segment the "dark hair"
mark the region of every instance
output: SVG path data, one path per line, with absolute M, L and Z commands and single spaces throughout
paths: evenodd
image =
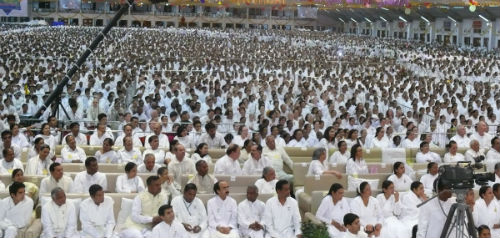
M 103 190 L 103 187 L 98 184 L 94 184 L 89 187 L 89 193 L 91 197 L 94 197 L 97 193 L 98 192 Z
M 193 152 L 196 153 L 199 155 L 201 156 L 199 157 L 203 157 L 206 156 L 201 154 L 201 150 L 206 144 L 207 146 L 207 143 L 203 143 L 205 142 L 198 144 L 198 146 L 197 146 L 195 151 Z
M 218 181 L 214 184 L 213 189 L 214 193 L 217 194 L 217 191 L 220 190 L 220 182 L 222 181 Z
M 486 193 L 489 188 L 492 188 L 489 186 L 481 186 L 481 188 L 479 190 L 479 196 L 482 198 L 484 198 L 484 194 Z
M 96 162 L 97 162 L 97 159 L 94 157 L 87 157 L 87 159 L 85 161 L 85 167 L 89 167 L 91 163 Z
M 333 129 L 333 126 L 330 126 L 326 128 L 323 135 L 323 138 L 326 139 L 327 142 L 331 142 L 335 140 L 335 133 L 334 136 L 331 138 L 329 138 L 329 131 Z
M 22 169 L 18 168 L 16 170 L 15 168 L 12 172 L 11 176 L 12 180 L 16 175 L 17 173 L 22 172 L 24 173 Z
M 50 146 L 46 144 L 44 144 L 40 146 L 39 150 L 41 151 L 45 149 L 49 149 L 50 151 Z
M 41 142 L 39 141 L 45 140 L 41 137 L 39 137 L 35 139 L 34 142 L 35 145 L 39 143 Z M 2 136 L 3 138 L 3 135 Z
M 152 175 L 154 176 L 149 176 L 146 181 L 148 187 L 150 185 L 155 181 L 156 181 L 160 179 L 159 176 Z
M 184 189 L 184 193 L 190 191 L 190 190 L 194 190 L 197 191 L 197 186 L 193 183 L 189 183 L 185 185 Z
M 382 184 L 382 189 L 388 189 L 390 185 L 394 184 L 393 183 L 393 182 L 389 180 L 385 180 Z
M 478 234 L 482 233 L 484 230 L 490 230 L 490 228 L 486 225 L 479 225 L 481 226 L 477 227 Z
M 124 169 L 125 167 L 125 172 L 128 173 L 135 167 L 138 166 L 133 162 L 129 162 L 125 165 Z
M 427 173 L 429 173 L 431 168 L 438 163 L 434 162 L 429 162 L 427 166 Z
M 377 137 L 380 132 L 383 128 L 384 127 L 378 127 L 376 128 L 375 137 Z
M 159 169 L 158 167 L 157 174 L 158 175 L 162 175 L 164 171 L 168 171 L 168 168 L 166 167 L 160 167 Z
M 491 139 L 491 145 L 493 146 L 495 140 L 500 138 L 497 136 L 495 136 L 495 137 Z
M 356 144 L 352 146 L 351 151 L 350 158 L 353 160 L 355 160 L 355 155 L 357 151 L 357 149 L 361 147 L 361 145 L 360 144 Z
M 215 129 L 216 127 L 216 125 L 211 122 L 210 122 L 205 125 L 205 129 L 207 132 L 212 129 Z
M 78 122 L 74 122 L 70 124 L 69 128 L 72 129 L 77 126 L 79 126 L 79 123 Z
M 14 182 L 10 185 L 9 190 L 9 194 L 15 194 L 13 195 L 17 194 L 17 193 L 21 188 L 25 188 L 25 187 L 24 183 L 16 182 Z
M 429 143 L 424 141 L 420 143 L 420 148 L 419 146 L 420 150 L 426 145 L 429 145 L 427 144 Z
M 161 206 L 160 207 L 158 210 L 158 214 L 159 216 L 163 216 L 165 215 L 165 211 L 169 209 L 172 209 L 172 206 L 170 204 L 166 204 Z
M 183 130 L 187 130 L 187 128 L 186 124 L 182 124 L 177 128 L 176 135 L 177 137 L 181 137 L 181 134 Z
M 11 135 L 12 137 L 12 132 L 10 130 L 6 130 L 2 132 L 1 135 L 3 141 L 3 137 L 7 135 Z
M 150 143 L 154 140 L 159 138 L 158 137 L 157 135 L 153 135 L 149 137 L 148 142 L 149 143 Z
M 344 140 L 340 140 L 337 144 L 337 148 L 340 148 L 342 144 L 342 143 L 347 144 Z
M 347 213 L 344 217 L 343 220 L 344 226 L 351 225 L 356 219 L 360 219 L 358 218 L 360 217 L 355 214 L 351 213 Z
M 109 145 L 110 143 L 110 146 L 113 146 L 114 145 L 114 141 L 110 138 L 105 138 L 103 141 L 103 145 L 106 141 Z
M 98 121 L 100 121 L 104 118 L 108 116 L 104 113 L 100 113 L 99 115 L 98 113 Z
M 492 187 L 492 189 L 494 192 L 498 190 L 500 187 L 500 183 L 495 183 Z
M 56 167 L 62 165 L 60 163 L 56 162 L 52 163 L 49 167 L 49 171 L 51 172 L 54 172 Z
M 419 181 L 415 181 L 411 183 L 410 190 L 412 191 L 418 189 L 419 186 L 423 184 Z
M 226 151 L 226 155 L 229 155 L 234 152 L 238 150 L 237 149 L 240 147 L 238 145 L 234 144 L 233 144 L 229 146 Z
M 284 185 L 289 184 L 288 180 L 283 179 L 279 180 L 276 184 L 276 191 L 281 190 L 282 190 Z
M 330 187 L 329 192 L 328 190 L 328 195 L 331 195 L 333 191 L 335 194 L 338 190 L 343 189 L 343 186 L 341 184 L 337 183 L 333 183 Z
M 361 196 L 362 193 L 369 184 L 367 181 L 363 181 L 363 183 L 362 181 L 357 189 L 357 195 L 360 196 Z
M 396 174 L 396 170 L 402 165 L 404 165 L 402 162 L 398 161 L 394 163 L 393 166 L 393 173 Z

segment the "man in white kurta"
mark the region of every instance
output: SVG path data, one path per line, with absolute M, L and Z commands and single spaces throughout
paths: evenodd
M 182 224 L 175 218 L 175 214 L 173 210 L 171 205 L 164 205 L 159 208 L 158 213 L 162 219 L 162 221 L 154 227 L 149 237 L 147 238 L 162 238 L 166 237 L 181 238 L 189 238 L 188 234 L 185 230 Z
M 154 122 L 151 128 L 153 130 L 153 134 L 147 136 L 145 140 L 145 144 L 144 147 L 148 149 L 152 147 L 151 146 L 149 143 L 149 138 L 154 135 L 156 135 L 158 139 L 159 146 L 158 147 L 167 151 L 170 149 L 170 145 L 169 141 L 168 136 L 162 133 L 162 127 L 161 123 L 157 122 Z
M 138 173 L 157 173 L 157 171 L 161 166 L 155 163 L 155 158 L 153 154 L 146 154 L 144 158 L 144 163 L 138 165 L 137 170 Z
M 485 122 L 481 121 L 476 125 L 476 132 L 471 135 L 470 138 L 472 140 L 477 140 L 479 143 L 481 149 L 489 149 L 491 146 L 491 139 L 494 137 L 488 133 L 487 132 L 487 126 Z
M 24 175 L 48 175 L 49 167 L 52 162 L 49 156 L 50 151 L 50 147 L 46 145 L 42 145 L 40 148 L 40 151 L 38 155 L 29 159 L 26 166 L 26 170 L 24 171 Z
M 155 162 L 162 165 L 165 164 L 167 164 L 165 158 L 165 150 L 161 148 L 159 148 L 159 144 L 158 137 L 156 136 L 152 136 L 149 138 L 149 142 L 151 146 L 151 148 L 146 149 L 143 153 L 143 155 L 149 154 L 150 153 L 155 155 Z
M 192 175 L 196 174 L 196 171 L 194 163 L 191 159 L 187 157 L 185 152 L 185 148 L 182 144 L 178 144 L 176 145 L 175 146 L 174 151 L 176 158 L 171 161 L 168 165 L 168 171 L 169 175 L 173 176 L 175 181 L 179 184 L 182 184 L 182 176 L 185 175 Z
M 250 159 L 246 160 L 243 166 L 242 171 L 244 175 L 261 175 L 264 168 L 272 166 L 270 159 L 264 156 L 262 156 L 262 150 L 263 150 L 261 145 L 253 144 L 251 150 L 251 154 Z
M 229 196 L 229 186 L 228 182 L 224 181 L 219 181 L 214 185 L 214 189 L 216 193 L 215 197 L 211 198 L 207 203 L 208 224 L 209 230 L 210 238 L 239 238 L 239 232 L 237 226 L 237 203 L 233 198 Z
M 51 190 L 51 196 L 52 200 L 46 203 L 42 208 L 41 216 L 42 230 L 41 238 L 51 238 L 55 237 L 60 238 L 69 238 L 80 237 L 77 231 L 77 224 L 76 211 L 74 206 L 72 202 L 66 201 L 66 196 L 64 191 L 61 187 L 57 187 Z
M 49 166 L 50 176 L 43 178 L 40 184 L 39 194 L 50 193 L 54 188 L 58 187 L 62 188 L 65 192 L 71 193 L 73 190 L 73 180 L 69 177 L 64 175 L 63 168 L 61 164 L 56 162 L 52 164 Z
M 222 175 L 237 176 L 242 175 L 242 171 L 238 160 L 240 156 L 240 149 L 237 145 L 233 144 L 228 147 L 226 151 L 226 155 L 225 155 L 216 162 L 214 168 L 214 174 L 217 175 Z
M 96 184 L 91 186 L 89 189 L 90 198 L 83 200 L 80 205 L 80 218 L 82 230 L 81 234 L 82 238 L 111 238 L 116 236 L 113 233 L 115 225 L 115 221 L 113 207 L 114 202 L 112 198 L 104 195 L 104 191 L 101 186 Z
M 61 152 L 62 162 L 65 163 L 80 163 L 84 162 L 87 157 L 85 152 L 82 148 L 77 146 L 75 138 L 71 135 L 70 135 L 65 138 L 66 142 L 66 145 L 62 148 Z
M 258 200 L 257 199 L 259 193 L 257 188 L 254 184 L 247 187 L 247 198 L 238 205 L 238 223 L 241 237 L 246 238 L 263 238 L 265 234 L 264 229 L 263 220 L 265 205 L 262 201 Z
M 431 238 L 440 237 L 450 209 L 453 203 L 450 199 L 452 194 L 450 189 L 447 188 L 438 181 L 437 184 L 439 196 L 421 207 L 419 216 L 418 225 L 417 238 Z
M 99 184 L 106 192 L 107 188 L 107 179 L 105 174 L 98 172 L 98 165 L 97 161 L 95 157 L 88 157 L 85 162 L 86 171 L 79 172 L 75 177 L 74 182 L 73 193 L 87 193 L 91 185 L 95 184 Z
M 150 176 L 147 180 L 147 190 L 138 194 L 134 199 L 132 207 L 132 211 L 125 223 L 126 229 L 121 232 L 120 236 L 123 238 L 137 238 L 148 237 L 153 227 L 162 221 L 162 218 L 158 214 L 158 209 L 163 205 L 169 203 L 169 196 L 161 188 L 161 183 L 158 176 Z
M 133 162 L 137 164 L 138 165 L 142 164 L 143 160 L 142 154 L 140 150 L 139 149 L 134 147 L 134 145 L 132 141 L 132 137 L 126 137 L 123 139 L 124 143 L 124 148 L 120 149 L 118 153 L 121 158 L 122 162 L 125 164 L 129 162 Z
M 23 183 L 15 182 L 9 186 L 9 191 L 10 197 L 6 197 L 0 201 L 0 237 L 7 238 L 15 238 L 19 229 L 29 226 L 31 222 L 31 217 L 33 209 L 33 200 L 29 197 L 25 195 L 25 186 Z
M 17 168 L 24 170 L 22 162 L 17 158 L 15 158 L 14 150 L 11 148 L 7 148 L 2 151 L 3 157 L 3 159 L 0 159 L 0 167 L 10 175 L 14 169 L 19 169 Z
M 209 193 L 213 193 L 213 186 L 217 181 L 217 180 L 213 175 L 209 174 L 208 175 L 209 169 L 208 164 L 205 160 L 200 160 L 196 162 L 196 166 L 197 174 L 192 178 L 188 181 L 188 183 L 192 183 L 196 185 L 198 189 L 197 193 L 203 193 L 201 194 Z
M 172 199 L 172 204 L 173 210 L 175 214 L 176 220 L 180 222 L 188 233 L 188 237 L 193 238 L 204 238 L 208 237 L 207 226 L 207 215 L 204 204 L 200 199 L 196 197 L 197 189 L 196 185 L 188 183 L 184 188 L 184 192 L 182 196 L 178 196 Z
M 301 218 L 297 201 L 289 196 L 290 192 L 290 183 L 286 180 L 279 180 L 276 185 L 277 196 L 270 198 L 266 203 L 263 222 L 270 237 L 277 238 L 290 238 L 301 237 Z
M 270 159 L 272 163 L 272 167 L 274 168 L 279 179 L 285 179 L 290 181 L 293 180 L 293 175 L 286 173 L 283 168 L 285 163 L 290 169 L 293 169 L 293 163 L 292 161 L 284 149 L 275 145 L 275 141 L 274 136 L 271 135 L 266 137 L 266 146 L 263 150 L 263 155 Z

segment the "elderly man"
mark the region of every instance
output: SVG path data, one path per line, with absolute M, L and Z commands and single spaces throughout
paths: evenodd
M 264 229 L 263 220 L 265 205 L 262 201 L 256 199 L 259 195 L 257 187 L 254 185 L 249 185 L 247 188 L 247 198 L 238 205 L 238 219 L 239 229 L 242 237 L 249 238 L 264 238 Z
M 74 188 L 73 193 L 87 193 L 91 185 L 95 184 L 99 184 L 106 192 L 107 188 L 107 179 L 105 174 L 98 172 L 98 165 L 96 157 L 88 157 L 85 162 L 86 171 L 79 172 L 75 177 L 74 182 Z
M 7 238 L 15 238 L 17 235 L 18 229 L 21 229 L 30 225 L 31 221 L 31 217 L 33 209 L 33 200 L 29 197 L 25 195 L 25 184 L 18 182 L 13 182 L 9 188 L 9 195 L 11 196 L 5 198 L 0 201 L 0 237 Z
M 477 123 L 476 128 L 476 132 L 471 135 L 470 138 L 472 140 L 476 140 L 479 142 L 480 148 L 485 149 L 489 149 L 491 145 L 491 141 L 493 137 L 493 136 L 488 133 L 487 134 L 488 128 L 485 122 L 483 121 L 481 121 Z
M 189 234 L 189 238 L 201 238 L 208 237 L 207 228 L 207 215 L 204 204 L 200 199 L 196 197 L 197 189 L 196 185 L 192 183 L 188 183 L 184 188 L 183 196 L 179 196 L 175 197 L 172 201 L 172 206 L 177 220 L 182 223 L 185 229 Z
M 81 148 L 77 146 L 75 138 L 71 135 L 65 137 L 66 145 L 62 148 L 61 152 L 62 160 L 63 163 L 80 163 L 84 162 L 87 156 L 86 155 L 85 151 Z
M 457 129 L 457 134 L 450 139 L 450 141 L 454 141 L 456 142 L 458 147 L 461 148 L 465 148 L 469 147 L 471 139 L 466 136 L 466 130 L 464 125 L 459 125 Z
M 150 176 L 147 180 L 147 191 L 140 192 L 134 199 L 130 216 L 126 220 L 125 224 L 128 229 L 123 230 L 120 236 L 123 238 L 137 238 L 148 237 L 153 227 L 162 221 L 162 218 L 157 214 L 159 207 L 165 204 L 168 204 L 170 198 L 166 192 L 162 191 L 160 179 L 158 176 Z
M 3 159 L 0 159 L 0 168 L 1 166 L 0 171 L 3 170 L 7 172 L 8 174 L 12 174 L 12 170 L 20 168 L 19 169 L 23 170 L 23 165 L 21 161 L 17 158 L 13 157 L 15 156 L 14 151 L 12 148 L 5 148 L 7 149 L 3 149 L 2 153 L 3 155 Z
M 240 156 L 240 149 L 237 144 L 232 144 L 227 148 L 226 153 L 226 155 L 225 155 L 216 162 L 214 168 L 214 174 L 226 175 L 235 176 L 242 175 L 242 171 L 238 160 Z
M 198 188 L 198 192 L 203 194 L 205 193 L 209 193 L 213 192 L 213 186 L 217 181 L 217 179 L 212 175 L 208 174 L 209 168 L 207 162 L 203 160 L 200 160 L 196 162 L 196 166 L 197 174 L 192 178 L 188 181 L 188 183 L 192 183 L 196 185 Z
M 133 129 L 132 125 L 128 124 L 124 126 L 123 127 L 123 134 L 117 137 L 115 141 L 115 146 L 120 147 L 124 146 L 125 144 L 125 140 L 123 140 L 127 137 L 130 137 L 133 147 L 138 148 L 143 146 L 143 145 L 138 136 L 133 135 Z
M 293 167 L 293 163 L 292 161 L 286 152 L 282 147 L 277 147 L 275 144 L 275 138 L 271 135 L 266 137 L 266 146 L 263 151 L 264 156 L 270 159 L 272 163 L 272 166 L 275 170 L 277 174 L 279 179 L 285 179 L 289 181 L 293 180 L 293 175 L 286 173 L 283 169 L 283 164 L 286 164 L 291 170 Z
M 58 187 L 63 189 L 64 191 L 71 192 L 73 191 L 73 180 L 69 177 L 64 175 L 63 168 L 61 164 L 56 162 L 51 164 L 49 168 L 50 174 L 50 176 L 42 179 L 40 186 L 39 193 L 42 194 L 46 193 L 50 193 L 53 189 Z
M 155 135 L 154 135 L 150 137 L 149 138 L 148 140 L 151 147 L 151 148 L 145 150 L 143 153 L 145 155 L 150 153 L 155 155 L 155 162 L 161 165 L 165 164 L 166 166 L 167 162 L 165 159 L 165 150 L 159 148 L 159 140 L 157 136 Z
M 151 128 L 153 130 L 153 134 L 150 135 L 146 137 L 145 147 L 149 149 L 149 148 L 153 147 L 149 144 L 149 138 L 154 135 L 156 135 L 159 141 L 159 148 L 163 149 L 167 151 L 169 150 L 170 146 L 169 140 L 167 136 L 168 135 L 163 134 L 162 131 L 162 126 L 160 122 L 153 122 Z
M 264 156 L 262 156 L 262 151 L 263 149 L 261 145 L 253 144 L 251 148 L 251 159 L 249 159 L 244 163 L 243 168 L 242 170 L 244 175 L 261 175 L 264 168 L 270 166 L 272 166 L 270 159 Z
M 465 160 L 473 162 L 481 162 L 481 157 L 483 160 L 487 157 L 485 157 L 484 149 L 481 149 L 480 146 L 479 142 L 476 140 L 471 140 L 470 145 L 469 143 L 470 148 L 465 152 L 464 157 L 465 155 Z
M 277 196 L 270 198 L 266 203 L 263 222 L 269 235 L 274 238 L 289 238 L 302 237 L 301 232 L 301 219 L 297 201 L 289 196 L 290 194 L 290 183 L 286 180 L 279 180 L 276 184 L 276 188 Z
M 80 237 L 77 231 L 77 224 L 76 211 L 74 206 L 72 202 L 67 202 L 65 193 L 63 189 L 59 187 L 51 189 L 51 196 L 52 200 L 46 203 L 42 208 L 41 217 L 41 221 L 43 229 L 40 237 L 43 238 L 67 238 Z
M 97 184 L 93 184 L 89 189 L 90 198 L 83 200 L 80 205 L 80 219 L 82 228 L 82 232 L 81 234 L 82 238 L 111 238 L 116 237 L 113 233 L 115 222 L 113 207 L 114 202 L 112 198 L 105 196 L 103 188 Z
M 239 234 L 237 226 L 237 203 L 233 198 L 229 196 L 229 183 L 225 181 L 220 181 L 214 184 L 214 192 L 216 193 L 215 197 L 211 198 L 207 203 L 208 224 L 210 237 L 213 238 L 238 238 Z
M 277 182 L 275 170 L 271 167 L 265 167 L 263 170 L 262 174 L 262 178 L 258 179 L 255 183 L 255 185 L 258 189 L 259 194 L 266 194 L 270 193 L 275 194 L 276 192 L 275 188 Z
M 137 172 L 140 173 L 157 173 L 157 171 L 161 166 L 155 163 L 155 158 L 154 154 L 148 153 L 150 154 L 146 154 L 144 158 L 144 163 L 140 164 L 138 167 Z
M 129 136 L 127 136 L 123 138 L 123 142 L 124 148 L 120 149 L 118 153 L 119 154 L 121 158 L 123 163 L 133 162 L 139 165 L 142 163 L 142 154 L 140 150 L 134 147 L 132 140 L 133 137 Z
M 172 176 L 173 176 L 175 181 L 179 184 L 182 184 L 182 176 L 185 175 L 192 175 L 196 173 L 195 167 L 194 163 L 190 158 L 186 157 L 185 148 L 182 144 L 178 143 L 180 144 L 175 145 L 174 151 L 175 157 L 168 165 L 168 173 Z
M 26 167 L 25 174 L 26 175 L 48 175 L 48 169 L 52 161 L 49 157 L 50 152 L 50 148 L 49 146 L 44 144 L 44 145 L 40 146 L 40 151 L 38 155 L 28 160 Z

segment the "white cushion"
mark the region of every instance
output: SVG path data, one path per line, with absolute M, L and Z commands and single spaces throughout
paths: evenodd
M 133 199 L 123 198 L 122 198 L 121 202 L 121 206 L 120 211 L 117 218 L 117 224 L 124 224 L 128 217 L 130 216 L 132 208 L 133 203 Z
M 378 188 L 379 180 L 377 179 L 369 179 L 357 178 L 350 176 L 348 176 L 348 191 L 357 191 L 358 188 L 361 183 L 365 181 L 369 183 L 372 190 L 374 190 Z

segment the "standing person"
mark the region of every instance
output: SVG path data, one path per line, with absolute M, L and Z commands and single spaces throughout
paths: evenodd
M 237 203 L 233 198 L 229 196 L 229 183 L 225 181 L 219 181 L 214 184 L 214 191 L 216 195 L 207 202 L 208 224 L 210 235 L 211 238 L 240 238 L 237 226 Z
M 442 180 L 437 180 L 437 187 L 438 197 L 430 201 L 421 207 L 420 208 L 420 214 L 418 219 L 418 223 L 417 238 L 431 238 L 440 237 L 445 223 L 451 207 L 453 203 L 450 199 L 452 195 L 451 188 L 447 185 L 443 184 Z
M 286 180 L 279 180 L 276 184 L 276 188 L 277 196 L 270 198 L 266 203 L 263 222 L 267 231 L 272 238 L 302 238 L 301 223 L 301 219 L 297 201 L 290 197 L 290 183 Z

